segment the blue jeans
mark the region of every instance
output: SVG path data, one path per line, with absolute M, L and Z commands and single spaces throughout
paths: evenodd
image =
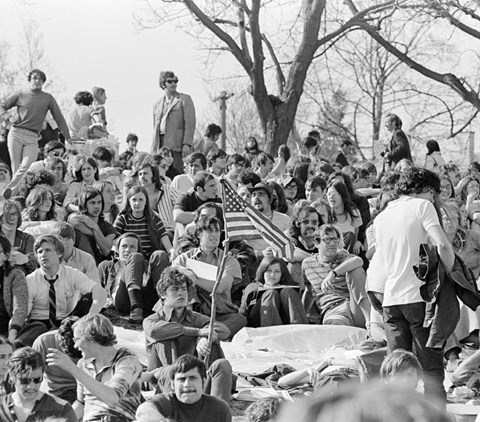
M 418 303 L 390 306 L 384 306 L 383 311 L 388 351 L 389 353 L 397 349 L 403 349 L 411 352 L 414 344 L 416 355 L 423 369 L 424 391 L 426 397 L 442 402 L 444 407 L 446 400 L 446 393 L 443 384 L 444 378 L 443 355 L 443 350 L 428 348 L 426 345 L 430 332 L 429 328 L 423 326 L 425 315 L 425 302 L 418 302 Z

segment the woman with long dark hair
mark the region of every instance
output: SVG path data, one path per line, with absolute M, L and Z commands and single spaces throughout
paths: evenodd
M 343 182 L 336 181 L 332 181 L 328 183 L 327 192 L 327 199 L 331 209 L 330 222 L 336 226 L 342 235 L 345 248 L 351 253 L 358 254 L 362 248 L 362 244 L 358 240 L 358 236 L 359 228 L 362 224 L 360 213 L 351 199 L 347 189 Z
M 63 206 L 66 208 L 68 212 L 78 212 L 79 210 L 78 199 L 86 186 L 93 186 L 94 181 L 99 180 L 99 170 L 97 162 L 93 158 L 89 157 L 80 160 L 77 164 L 74 171 L 75 181 L 70 184 L 64 200 Z
M 257 327 L 291 324 L 307 324 L 307 317 L 301 301 L 298 284 L 294 282 L 285 263 L 281 258 L 271 257 L 267 257 L 262 260 L 257 270 L 256 281 L 245 288 L 240 311 L 245 314 L 249 322 L 248 326 Z
M 9 256 L 9 260 L 13 265 L 22 270 L 25 274 L 29 274 L 37 268 L 38 264 L 35 256 L 33 247 L 34 243 L 34 237 L 18 228 L 22 225 L 21 209 L 19 204 L 12 200 L 5 200 L 1 206 L 0 213 L 0 234 L 6 237 L 14 249 Z
M 28 313 L 28 288 L 24 272 L 14 267 L 9 260 L 12 248 L 10 243 L 6 237 L 0 235 L 0 284 L 2 293 L 0 296 L 0 334 L 6 335 L 12 343 L 15 339 L 17 334 L 24 325 L 26 321 Z
M 143 187 L 138 185 L 132 187 L 127 193 L 125 208 L 120 213 L 115 221 L 114 225 L 119 235 L 128 232 L 136 233 L 140 239 L 145 258 L 148 260 L 154 251 L 163 249 L 168 253 L 170 253 L 172 246 L 162 221 L 151 209 L 147 192 Z

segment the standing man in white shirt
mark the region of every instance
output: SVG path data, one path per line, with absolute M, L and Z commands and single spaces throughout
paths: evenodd
M 445 401 L 446 395 L 443 384 L 444 377 L 443 350 L 426 347 L 431 328 L 424 326 L 426 303 L 422 298 L 420 292 L 421 281 L 416 277 L 413 267 L 418 264 L 420 243 L 431 243 L 437 248 L 437 252 L 447 271 L 452 269 L 454 262 L 453 250 L 443 231 L 433 204 L 434 199 L 440 192 L 440 181 L 438 175 L 424 168 L 412 167 L 403 172 L 397 185 L 400 196 L 397 200 L 391 201 L 386 209 L 377 216 L 374 223 L 374 233 L 376 241 L 376 254 L 380 255 L 380 261 L 384 263 L 384 269 L 386 276 L 383 297 L 377 293 L 377 298 L 382 302 L 388 351 L 403 349 L 411 351 L 414 343 L 416 354 L 424 371 L 424 390 L 426 396 Z

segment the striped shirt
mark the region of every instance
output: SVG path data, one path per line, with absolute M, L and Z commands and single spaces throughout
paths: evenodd
M 173 211 L 174 205 L 182 194 L 181 192 L 172 186 L 162 184 L 162 192 L 160 192 L 160 197 L 158 203 L 157 211 L 160 218 L 164 224 L 165 228 L 170 231 L 175 231 L 175 223 L 173 219 Z
M 136 218 L 130 213 L 126 214 L 121 213 L 117 218 L 114 224 L 119 236 L 127 232 L 133 233 L 139 236 L 141 243 L 144 255 L 148 261 L 153 252 L 157 249 L 152 243 L 146 217 Z M 157 239 L 159 243 L 161 238 L 167 234 L 163 223 L 157 215 L 153 214 L 153 220 L 154 232 L 150 234 Z

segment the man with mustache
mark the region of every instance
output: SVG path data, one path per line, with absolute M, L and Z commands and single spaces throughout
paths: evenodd
M 294 209 L 292 222 L 290 227 L 286 233 L 291 240 L 295 248 L 293 258 L 289 268 L 291 274 L 294 279 L 298 281 L 302 289 L 304 288 L 301 266 L 304 259 L 311 257 L 314 254 L 319 252 L 314 240 L 314 234 L 317 228 L 324 223 L 323 219 L 319 212 L 312 206 L 306 204 L 298 209 L 295 207 Z
M 277 199 L 271 186 L 267 183 L 262 182 L 256 184 L 251 190 L 250 188 L 252 206 L 270 220 L 272 224 L 283 232 L 287 230 L 290 226 L 291 219 L 288 215 L 275 211 L 274 208 L 276 207 Z M 261 237 L 257 239 L 246 240 L 246 243 L 254 249 L 257 258 L 263 259 L 264 255 L 264 251 L 268 248 L 270 250 L 267 242 Z
M 323 325 L 344 325 L 365 328 L 369 324 L 370 306 L 365 289 L 366 274 L 362 267 L 363 263 L 362 258 L 350 254 L 344 249 L 338 249 L 340 238 L 340 231 L 332 224 L 323 224 L 314 233 L 314 242 L 318 250 L 318 254 L 305 259 L 302 264 L 303 277 L 306 288 L 303 297 L 303 303 L 307 313 L 315 302 L 321 314 Z
M 230 408 L 226 402 L 215 397 L 203 394 L 204 386 L 206 379 L 206 368 L 204 362 L 190 354 L 186 354 L 177 359 L 171 368 L 171 382 L 173 393 L 157 395 L 140 405 L 137 410 L 136 417 L 137 422 L 156 422 L 164 419 L 188 422 L 231 422 L 232 418 Z

